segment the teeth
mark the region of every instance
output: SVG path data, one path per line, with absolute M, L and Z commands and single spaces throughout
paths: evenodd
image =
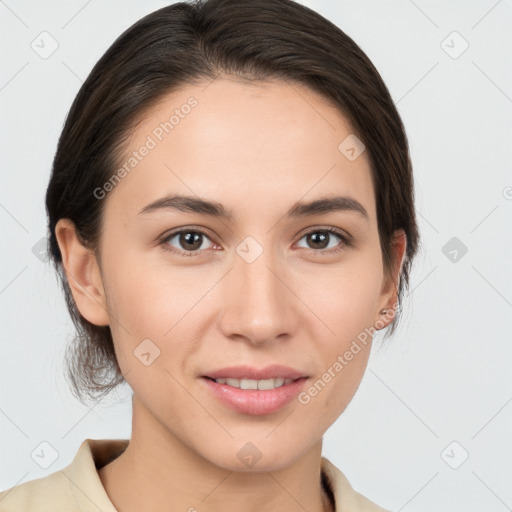
M 254 379 L 243 379 L 223 378 L 219 378 L 214 381 L 220 384 L 226 384 L 240 389 L 249 390 L 269 390 L 280 387 L 284 385 L 290 384 L 294 380 L 281 378 L 256 380 Z

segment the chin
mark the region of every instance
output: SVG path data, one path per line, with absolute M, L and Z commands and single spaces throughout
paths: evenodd
M 209 461 L 213 464 L 226 470 L 241 473 L 258 473 L 279 471 L 285 469 L 291 465 L 305 453 L 297 449 L 297 445 L 288 447 L 284 450 L 282 445 L 270 443 L 267 438 L 260 441 L 248 441 L 234 442 L 229 445 L 220 443 L 218 446 L 224 447 L 222 453 L 210 453 Z M 303 441 L 299 441 L 298 445 L 304 446 Z

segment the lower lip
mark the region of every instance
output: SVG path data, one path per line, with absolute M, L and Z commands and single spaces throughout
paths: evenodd
M 306 378 L 301 378 L 288 384 L 282 386 L 271 390 L 245 390 L 230 386 L 226 384 L 220 384 L 208 378 L 202 378 L 208 388 L 221 403 L 238 412 L 251 415 L 258 415 L 269 414 L 278 411 L 297 397 L 306 382 Z

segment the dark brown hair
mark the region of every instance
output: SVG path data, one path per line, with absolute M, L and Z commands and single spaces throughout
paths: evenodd
M 404 291 L 408 287 L 410 268 L 420 241 L 415 215 L 412 168 L 405 130 L 388 90 L 375 67 L 353 40 L 335 25 L 314 11 L 291 0 L 199 0 L 176 3 L 153 12 L 139 20 L 118 37 L 93 68 L 74 100 L 59 139 L 46 196 L 49 231 L 48 252 L 59 276 L 71 317 L 77 332 L 66 353 L 67 375 L 76 398 L 100 398 L 124 380 L 116 358 L 109 326 L 97 326 L 87 321 L 77 309 L 62 264 L 62 259 L 55 234 L 56 222 L 62 218 L 72 219 L 82 243 L 99 255 L 104 200 L 95 199 L 94 191 L 111 178 L 120 164 L 125 142 L 144 113 L 164 96 L 182 86 L 222 75 L 240 80 L 261 81 L 278 79 L 307 86 L 331 102 L 347 119 L 353 132 L 365 145 L 371 166 L 383 263 L 386 275 L 390 275 L 395 262 L 392 246 L 394 230 L 403 229 L 407 237 L 407 247 L 398 285 L 399 309 Z M 394 333 L 398 318 L 398 312 L 385 334 Z

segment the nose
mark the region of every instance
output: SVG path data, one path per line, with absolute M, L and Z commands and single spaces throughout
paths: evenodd
M 227 338 L 244 340 L 254 345 L 261 345 L 288 339 L 294 334 L 297 323 L 298 313 L 297 309 L 301 303 L 294 294 L 293 284 L 287 282 L 293 279 L 283 266 L 276 267 L 271 250 L 264 250 L 256 260 L 249 263 L 237 254 L 234 259 L 234 266 L 223 281 L 220 315 L 220 329 Z

